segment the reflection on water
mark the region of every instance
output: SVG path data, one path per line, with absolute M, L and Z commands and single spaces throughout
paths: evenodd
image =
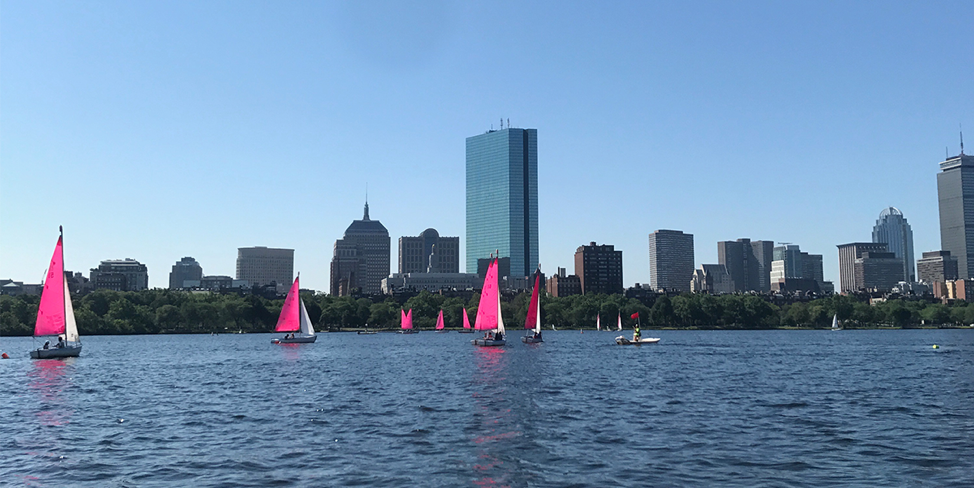
M 508 353 L 504 347 L 485 347 L 476 349 L 475 356 L 476 369 L 474 376 L 474 425 L 472 442 L 476 445 L 477 461 L 473 466 L 475 479 L 474 484 L 478 486 L 511 486 L 515 466 L 511 464 L 504 454 L 510 447 L 507 441 L 519 436 L 520 432 L 516 430 L 517 416 L 508 399 Z
M 66 359 L 36 360 L 31 363 L 33 367 L 28 373 L 28 388 L 35 396 L 36 400 L 35 405 L 37 409 L 33 412 L 33 416 L 38 419 L 41 426 L 63 426 L 69 423 L 72 412 L 63 399 L 62 393 L 69 385 L 70 380 L 69 375 L 73 368 L 73 364 L 76 358 L 64 358 Z

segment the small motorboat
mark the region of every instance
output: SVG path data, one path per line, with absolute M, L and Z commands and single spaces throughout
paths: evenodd
M 617 345 L 632 345 L 651 344 L 659 342 L 661 338 L 642 338 L 638 341 L 634 341 L 630 339 L 623 336 L 619 336 L 615 339 Z

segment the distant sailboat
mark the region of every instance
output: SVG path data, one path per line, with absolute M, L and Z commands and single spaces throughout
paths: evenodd
M 618 332 L 622 332 L 623 328 L 622 326 L 621 315 L 621 310 L 618 315 L 617 326 L 617 330 Z
M 839 324 L 837 319 L 837 315 L 836 313 L 833 317 L 832 326 L 831 325 L 831 330 L 836 331 L 843 330 L 843 329 Z
M 536 279 L 531 299 L 526 317 L 525 326 L 525 330 L 533 330 L 533 334 L 526 335 L 521 338 L 523 343 L 538 343 L 543 342 L 541 331 L 541 313 L 539 289 L 540 289 L 540 269 L 536 274 Z
M 408 312 L 402 311 L 401 325 L 401 329 L 399 332 L 402 334 L 413 334 L 418 332 L 413 328 L 412 313 L 411 308 Z
M 275 344 L 308 343 L 314 343 L 317 337 L 310 320 L 307 310 L 300 297 L 299 275 L 297 275 L 288 293 L 281 311 L 278 322 L 275 328 L 275 332 L 290 332 L 282 338 L 276 338 L 271 341 Z
M 479 331 L 491 331 L 486 338 L 480 338 L 472 340 L 472 344 L 480 346 L 503 346 L 507 343 L 504 339 L 505 330 L 501 313 L 500 298 L 498 284 L 498 260 L 494 258 L 487 270 L 474 327 Z
M 437 321 L 435 329 L 439 332 L 449 332 L 445 330 L 445 325 L 443 315 L 443 311 L 442 308 L 439 312 Z
M 68 286 L 64 272 L 63 247 L 63 228 L 59 227 L 61 233 L 55 248 L 44 284 L 33 335 L 37 337 L 44 336 L 58 336 L 58 342 L 56 346 L 51 348 L 48 340 L 43 347 L 30 352 L 30 358 L 35 359 L 43 359 L 67 357 L 78 357 L 82 349 Z
M 466 308 L 463 308 L 463 329 L 457 331 L 460 333 L 473 333 L 473 329 L 471 327 L 468 316 Z
M 633 345 L 650 344 L 659 342 L 661 338 L 642 338 L 640 334 L 640 320 L 639 313 L 637 312 L 630 317 L 637 320 L 637 324 L 634 330 L 633 338 L 631 340 L 622 336 L 616 337 L 616 343 L 619 345 Z M 620 315 L 620 326 L 621 324 L 621 313 Z
M 597 331 L 599 331 L 601 330 L 600 323 L 600 314 L 597 314 L 597 322 L 596 327 L 597 325 Z

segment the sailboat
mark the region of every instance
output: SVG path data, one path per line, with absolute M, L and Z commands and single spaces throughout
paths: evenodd
M 442 308 L 439 312 L 435 329 L 436 329 L 438 333 L 448 332 L 449 331 L 445 330 L 445 325 L 443 315 L 443 311 Z
M 52 348 L 47 340 L 42 348 L 30 351 L 30 358 L 35 359 L 43 359 L 67 357 L 78 357 L 82 349 L 81 344 L 67 282 L 64 272 L 63 247 L 63 227 L 59 227 L 60 235 L 53 254 L 43 288 L 33 335 L 37 337 L 58 335 L 57 345 Z
M 834 314 L 832 323 L 831 330 L 835 331 L 839 331 L 844 329 L 839 325 L 837 318 L 837 314 Z
M 621 315 L 621 310 L 618 315 L 617 324 L 617 330 L 618 332 L 622 332 L 623 328 L 622 326 Z
M 540 269 L 536 275 L 536 279 L 526 318 L 525 325 L 525 330 L 533 330 L 533 334 L 524 336 L 520 339 L 525 343 L 538 343 L 543 342 L 541 331 L 541 312 L 539 291 Z
M 599 331 L 601 330 L 600 323 L 600 314 L 597 314 L 597 321 L 596 328 L 597 326 L 597 331 Z
M 498 260 L 494 258 L 487 270 L 474 327 L 479 331 L 495 331 L 492 335 L 472 340 L 472 344 L 480 346 L 503 346 L 507 343 L 504 339 L 505 330 L 501 313 L 500 300 L 498 285 Z
M 314 343 L 317 337 L 306 308 L 300 297 L 299 275 L 295 279 L 282 307 L 278 322 L 275 328 L 275 332 L 289 332 L 282 338 L 271 339 L 273 344 L 307 343 Z
M 458 333 L 473 333 L 473 329 L 471 327 L 468 316 L 466 308 L 464 306 L 463 311 L 463 329 L 459 330 L 458 329 Z
M 413 334 L 418 332 L 413 328 L 412 317 L 412 310 L 410 309 L 408 313 L 401 309 L 401 328 L 399 333 L 404 334 Z

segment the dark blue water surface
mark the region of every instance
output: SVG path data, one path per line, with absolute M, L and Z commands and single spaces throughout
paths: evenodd
M 657 346 L 614 346 L 614 332 L 545 332 L 546 343 L 486 349 L 470 346 L 471 334 L 322 334 L 315 345 L 272 346 L 269 335 L 83 337 L 85 351 L 78 359 L 29 361 L 30 338 L 3 338 L 0 347 L 14 357 L 0 363 L 0 485 L 35 486 L 715 486 L 974 486 L 974 330 L 906 330 L 902 331 L 661 331 L 644 334 L 663 338 Z

